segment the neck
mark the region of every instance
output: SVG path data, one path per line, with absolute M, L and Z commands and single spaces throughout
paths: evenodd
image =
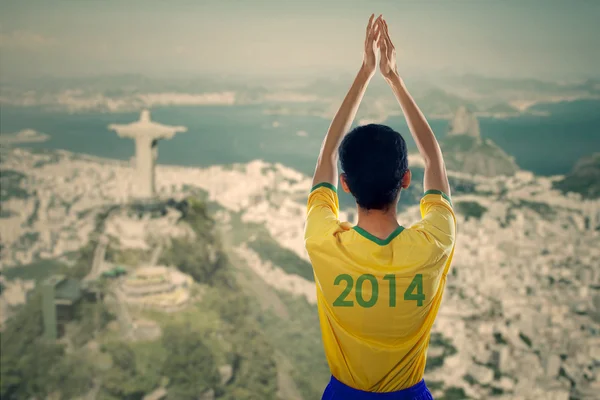
M 385 239 L 400 226 L 398 223 L 397 218 L 396 207 L 390 207 L 387 211 L 377 210 L 367 210 L 359 207 L 358 210 L 358 221 L 357 226 L 363 229 L 378 238 Z

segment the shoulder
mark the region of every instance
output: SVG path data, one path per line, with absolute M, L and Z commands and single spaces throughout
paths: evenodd
M 314 237 L 316 241 L 318 236 L 328 235 L 332 229 L 339 224 L 338 215 L 339 217 L 339 203 L 335 186 L 329 183 L 318 183 L 313 187 L 308 197 L 307 201 L 305 233 L 305 241 Z
M 328 249 L 330 250 L 336 247 L 336 243 L 341 243 L 341 235 L 352 230 L 353 226 L 352 224 L 346 221 L 335 220 L 330 224 L 318 235 L 305 236 L 305 248 L 310 253 L 314 251 L 320 251 L 323 249 Z
M 442 192 L 433 190 L 425 192 L 420 202 L 421 220 L 411 226 L 409 230 L 414 233 L 416 239 L 428 244 L 438 249 L 443 253 L 449 253 L 452 249 L 455 243 L 457 227 L 456 224 L 456 217 L 453 208 L 452 202 L 449 196 Z
M 427 190 L 423 195 L 420 201 L 421 212 L 425 212 L 431 210 L 441 212 L 447 211 L 454 214 L 453 205 L 452 201 L 449 195 L 441 191 L 437 190 Z

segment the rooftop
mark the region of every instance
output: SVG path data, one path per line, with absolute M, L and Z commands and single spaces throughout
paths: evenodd
M 53 285 L 55 289 L 55 299 L 74 301 L 78 300 L 81 296 L 81 286 L 80 282 L 74 279 L 67 278 L 63 275 L 54 275 L 50 277 L 45 281 L 45 285 Z

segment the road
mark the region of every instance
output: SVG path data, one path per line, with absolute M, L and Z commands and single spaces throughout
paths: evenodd
M 84 279 L 84 281 L 88 281 L 97 279 L 106 267 L 105 260 L 106 252 L 108 244 L 108 239 L 106 235 L 102 235 L 99 239 L 96 248 L 94 252 L 94 256 L 91 269 L 87 276 Z

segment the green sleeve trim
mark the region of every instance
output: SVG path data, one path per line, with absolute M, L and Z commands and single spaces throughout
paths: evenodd
M 337 190 L 335 186 L 332 184 L 328 182 L 322 182 L 313 186 L 310 192 L 312 193 L 315 190 L 321 187 L 325 187 L 330 189 L 336 193 L 337 195 Z
M 452 207 L 452 202 L 449 196 L 445 193 L 439 190 L 429 190 L 424 193 L 423 197 L 427 196 L 429 194 L 436 194 L 440 195 L 447 200 L 450 204 Z

